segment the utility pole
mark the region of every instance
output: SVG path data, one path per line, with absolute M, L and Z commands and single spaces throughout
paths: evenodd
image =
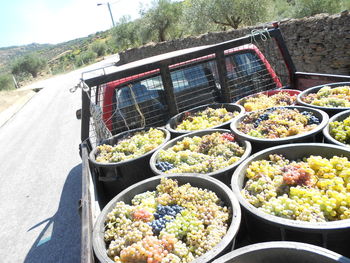
M 107 4 L 111 18 L 113 26 L 114 27 L 115 27 L 115 23 L 113 17 L 110 6 L 110 3 L 108 2 L 106 3 L 98 3 L 97 6 L 100 6 L 104 4 Z
M 110 4 L 108 1 L 107 4 L 111 18 L 113 26 L 114 27 L 115 27 L 115 23 L 113 17 L 110 6 Z
M 16 89 L 20 88 L 19 87 L 19 86 L 14 75 L 12 73 L 12 76 Z

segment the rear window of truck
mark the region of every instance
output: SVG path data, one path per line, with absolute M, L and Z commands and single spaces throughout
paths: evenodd
M 137 128 L 140 124 L 137 119 L 145 118 L 146 126 L 152 126 L 163 125 L 169 117 L 168 106 L 165 96 L 165 91 L 159 71 L 150 71 L 142 74 L 128 77 L 128 82 L 121 85 L 114 85 L 113 107 L 104 113 L 104 119 L 110 121 L 108 125 L 109 129 L 115 133 L 120 132 L 129 128 Z M 179 112 L 187 110 L 200 105 L 221 102 L 221 90 L 217 67 L 214 54 L 208 56 L 195 59 L 176 64 L 170 66 L 170 75 L 174 91 L 174 98 Z M 236 49 L 225 50 L 225 64 L 227 73 L 226 77 L 228 86 L 230 93 L 231 101 L 235 100 L 252 93 L 275 88 L 279 85 L 273 77 L 275 73 L 258 49 L 253 44 Z

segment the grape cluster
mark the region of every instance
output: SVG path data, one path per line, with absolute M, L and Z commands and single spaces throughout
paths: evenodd
M 113 224 L 106 225 L 105 236 L 105 241 L 108 245 L 107 254 L 112 258 L 119 255 L 122 250 L 132 244 L 139 241 L 143 240 L 145 237 L 153 235 L 152 228 L 147 223 L 140 221 L 133 221 L 130 219 L 126 219 L 122 217 L 121 218 L 117 218 Z
M 259 116 L 254 122 L 254 127 L 257 128 L 260 124 L 262 121 L 270 119 L 269 118 L 269 113 L 265 113 L 260 115 Z
M 133 206 L 147 207 L 151 209 L 154 209 L 155 212 L 156 208 L 156 202 L 155 200 L 156 196 L 156 192 L 154 191 L 146 191 L 146 192 L 139 194 L 135 195 L 131 202 Z
M 178 205 L 165 206 L 159 205 L 157 207 L 157 212 L 153 214 L 153 215 L 155 219 L 151 222 L 149 224 L 152 228 L 154 233 L 158 235 L 163 228 L 165 228 L 166 223 L 167 223 L 175 219 L 176 215 L 181 212 L 184 208 Z
M 176 217 L 176 215 L 184 209 L 184 208 L 178 205 L 165 206 L 159 205 L 157 207 L 157 211 L 154 215 L 155 218 L 157 219 L 162 218 L 166 216 Z
M 222 136 L 223 138 L 232 142 L 235 141 L 235 137 L 230 133 L 223 133 Z
M 310 112 L 304 111 L 300 113 L 302 114 L 308 118 L 308 123 L 306 124 L 310 125 L 315 124 L 317 125 L 320 124 L 320 120 Z
M 114 163 L 133 159 L 141 156 L 154 149 L 164 142 L 165 138 L 164 132 L 159 129 L 151 128 L 147 131 L 136 132 L 133 136 L 122 139 L 117 144 L 113 146 L 104 144 L 97 147 L 97 151 L 96 162 L 107 163 Z
M 244 106 L 245 110 L 249 112 L 252 111 L 261 110 L 276 106 L 287 106 L 295 104 L 297 95 L 293 95 L 291 96 L 288 92 L 284 92 L 282 91 L 270 96 L 269 96 L 265 94 L 258 94 L 254 96 L 251 96 L 243 100 L 241 104 Z
M 283 178 L 284 182 L 288 185 L 298 185 L 311 186 L 314 184 L 312 174 L 312 172 L 307 170 L 302 164 L 296 163 L 292 163 L 282 168 L 283 174 Z
M 157 162 L 156 164 L 156 168 L 162 171 L 163 172 L 167 171 L 174 168 L 174 165 L 171 163 L 165 161 L 163 162 Z
M 244 133 L 254 137 L 273 139 L 278 138 L 283 138 L 307 132 L 313 129 L 320 123 L 319 119 L 310 112 L 302 111 L 304 112 L 299 112 L 298 109 L 292 109 L 286 108 L 280 107 L 282 108 L 272 108 L 264 110 L 260 110 L 249 114 L 243 118 L 241 122 L 239 122 L 237 126 L 238 130 Z
M 165 233 L 175 234 L 176 238 L 181 240 L 182 239 L 187 236 L 188 232 L 199 233 L 204 229 L 204 225 L 203 224 L 196 216 L 195 212 L 190 211 L 185 209 L 182 213 L 177 216 L 176 216 L 175 220 L 172 221 L 167 224 L 164 230 L 161 234 L 162 235 Z
M 343 120 L 344 121 L 338 121 L 330 122 L 329 127 L 329 129 L 330 135 L 338 141 L 345 144 L 350 144 L 350 117 L 348 117 Z
M 160 239 L 154 236 L 148 236 L 143 239 L 127 247 L 121 251 L 120 255 L 121 256 L 117 258 L 117 262 L 140 262 L 155 263 L 159 263 L 163 262 L 163 259 L 168 256 L 169 252 L 172 248 L 176 239 L 172 238 L 173 237 Z
M 239 111 L 230 112 L 225 108 L 219 108 L 215 109 L 208 107 L 204 110 L 193 113 L 186 112 L 182 121 L 177 125 L 175 129 L 178 130 L 192 131 L 210 128 L 221 124 L 226 122 L 230 120 L 239 114 Z
M 325 107 L 350 107 L 350 86 L 341 86 L 333 88 L 329 86 L 324 86 L 316 93 L 311 93 L 301 99 L 306 103 L 313 105 Z
M 259 209 L 267 213 L 289 219 L 313 222 L 320 222 L 340 220 L 350 218 L 350 161 L 345 157 L 334 156 L 329 159 L 318 156 L 310 156 L 300 161 L 291 161 L 285 158 L 281 155 L 271 155 L 268 160 L 261 160 L 252 162 L 245 172 L 248 179 L 241 193 L 250 203 Z
M 156 164 L 157 168 L 166 173 L 208 173 L 222 169 L 237 162 L 246 150 L 236 142 L 233 135 L 229 133 L 222 134 L 218 132 L 213 132 L 213 133 L 205 135 L 201 137 L 197 136 L 190 137 L 186 137 L 179 141 L 173 146 L 165 150 L 160 150 Z M 164 163 L 168 163 L 165 166 Z
M 127 262 L 164 263 L 184 263 L 193 261 L 199 256 L 207 252 L 220 242 L 227 231 L 230 220 L 230 209 L 224 206 L 222 202 L 214 192 L 186 184 L 179 186 L 176 180 L 162 178 L 155 191 L 148 191 L 137 195 L 131 200 L 132 206 L 118 201 L 112 211 L 108 213 L 105 223 L 105 240 L 108 256 L 116 262 L 123 263 Z M 154 211 L 151 215 L 149 211 Z

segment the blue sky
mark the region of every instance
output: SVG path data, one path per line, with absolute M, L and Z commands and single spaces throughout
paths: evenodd
M 106 1 L 92 0 L 3 0 L 0 6 L 0 47 L 16 45 L 21 45 L 33 43 L 58 43 L 85 36 L 95 32 L 105 30 L 110 28 L 112 24 Z M 109 0 L 115 23 L 124 15 L 129 15 L 133 18 L 137 18 L 141 3 L 148 6 L 152 0 Z M 97 3 L 103 3 L 105 4 L 97 7 Z

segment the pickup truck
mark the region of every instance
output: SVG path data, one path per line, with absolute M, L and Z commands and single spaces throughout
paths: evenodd
M 88 156 L 92 149 L 104 139 L 126 130 L 141 127 L 153 127 L 164 126 L 169 119 L 178 113 L 200 105 L 216 102 L 222 102 L 231 103 L 243 97 L 254 93 L 273 89 L 286 88 L 302 90 L 314 86 L 333 82 L 350 81 L 350 76 L 298 72 L 289 53 L 278 25 L 274 23 L 273 27 L 236 39 L 212 45 L 196 47 L 172 52 L 144 59 L 119 66 L 114 65 L 100 69 L 92 74 L 89 72 L 83 73 L 81 81 L 82 93 L 81 128 L 81 136 L 80 153 L 82 157 L 82 192 L 81 205 L 82 229 L 81 262 L 97 262 L 92 247 L 92 230 L 95 221 L 100 212 L 109 200 L 104 194 L 100 171 L 94 168 L 89 161 Z M 279 65 L 284 66 L 277 71 L 277 66 L 273 65 L 259 48 L 267 43 L 274 46 L 279 53 Z M 284 72 L 284 77 L 279 77 L 279 72 Z M 103 73 L 96 76 L 97 72 Z

